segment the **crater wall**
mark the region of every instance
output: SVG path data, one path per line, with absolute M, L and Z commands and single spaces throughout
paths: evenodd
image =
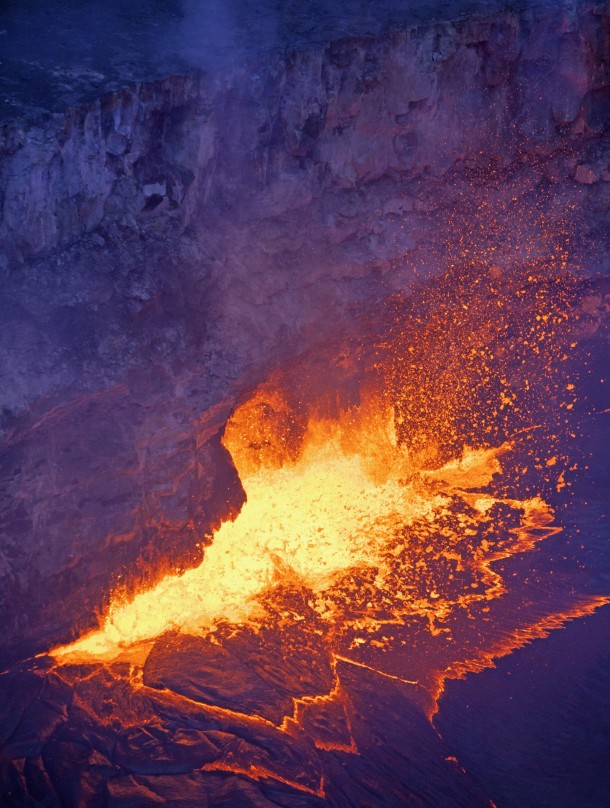
M 274 366 L 302 362 L 305 382 L 321 391 L 348 390 L 375 335 L 371 315 L 391 293 L 406 293 L 414 281 L 438 272 L 469 249 L 491 257 L 503 270 L 547 247 L 543 234 L 551 225 L 569 229 L 575 265 L 591 275 L 607 273 L 607 210 L 610 204 L 610 18 L 606 4 L 583 2 L 420 26 L 373 37 L 349 37 L 210 71 L 192 71 L 122 87 L 62 114 L 5 123 L 0 139 L 0 189 L 3 292 L 0 301 L 2 471 L 0 527 L 1 614 L 7 659 L 43 650 L 93 625 L 110 589 L 196 562 L 209 530 L 240 507 L 244 492 L 218 437 L 231 410 Z M 490 220 L 480 213 L 482 200 L 494 214 Z

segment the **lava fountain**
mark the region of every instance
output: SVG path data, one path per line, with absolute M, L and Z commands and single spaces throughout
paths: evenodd
M 548 497 L 566 490 L 577 466 L 568 449 L 576 387 L 569 353 L 575 342 L 577 284 L 558 269 L 530 265 L 508 278 L 493 267 L 479 265 L 445 275 L 406 300 L 393 300 L 374 347 L 374 360 L 363 377 L 358 400 L 330 417 L 321 417 L 321 402 L 307 401 L 293 371 L 279 374 L 233 412 L 222 439 L 233 457 L 248 499 L 235 520 L 225 522 L 210 540 L 199 568 L 169 575 L 131 598 L 116 595 L 99 629 L 51 653 L 58 666 L 129 663 L 133 686 L 167 687 L 216 709 L 271 723 L 281 733 L 308 731 L 316 748 L 359 751 L 348 721 L 351 709 L 339 672 L 349 665 L 415 687 L 424 711 L 432 717 L 445 679 L 479 670 L 503 655 L 575 617 L 590 613 L 608 600 L 566 592 L 562 584 L 510 569 L 510 560 L 562 532 Z M 334 704 L 342 719 L 322 728 L 311 720 L 311 712 Z M 248 774 L 248 765 L 226 758 L 213 767 Z M 296 784 L 298 776 L 264 767 L 265 776 Z M 215 674 L 200 669 L 201 658 L 223 659 Z M 176 670 L 196 664 L 189 683 L 176 683 Z M 299 663 L 290 673 L 286 653 Z M 218 675 L 233 680 L 228 691 Z M 311 793 L 323 794 L 321 779 Z
M 247 416 L 268 404 L 258 396 L 237 412 L 228 425 L 225 441 L 232 454 L 247 493 L 247 502 L 234 522 L 225 522 L 215 534 L 201 565 L 180 575 L 167 576 L 157 586 L 126 603 L 114 603 L 101 630 L 53 653 L 58 658 L 114 658 L 134 644 L 154 639 L 170 629 L 196 635 L 217 631 L 219 624 L 257 626 L 269 618 L 263 602 L 287 584 L 308 592 L 308 605 L 333 634 L 355 633 L 350 643 L 356 647 L 387 623 L 401 623 L 417 615 L 425 617 L 434 632 L 436 620 L 446 618 L 457 603 L 442 595 L 443 581 L 436 583 L 428 561 L 432 547 L 422 548 L 421 534 L 433 541 L 457 502 L 463 507 L 458 519 L 466 535 L 476 535 L 478 525 L 489 521 L 488 511 L 500 502 L 487 494 L 472 494 L 477 487 L 484 489 L 501 470 L 498 456 L 509 450 L 508 444 L 495 449 L 466 449 L 463 456 L 433 471 L 411 465 L 409 454 L 397 445 L 390 413 L 378 409 L 374 400 L 335 421 L 310 421 L 299 458 L 250 470 L 248 452 L 238 445 L 243 442 Z M 484 541 L 484 550 L 460 557 L 452 546 L 462 538 L 445 530 L 446 547 L 438 547 L 436 553 L 469 577 L 483 591 L 460 597 L 463 607 L 469 600 L 488 599 L 503 588 L 488 567 L 492 545 Z M 522 543 L 527 526 L 542 527 L 553 520 L 549 507 L 540 498 L 508 503 L 523 517 L 514 531 L 515 543 Z M 409 533 L 420 536 L 420 542 L 408 538 Z

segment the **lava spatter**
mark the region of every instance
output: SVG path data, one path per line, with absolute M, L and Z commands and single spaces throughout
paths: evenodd
M 552 279 L 531 267 L 507 280 L 493 269 L 436 280 L 408 303 L 396 302 L 373 369 L 362 386 L 360 404 L 345 408 L 336 418 L 321 418 L 312 402 L 294 401 L 279 382 L 266 384 L 229 419 L 223 441 L 232 456 L 248 498 L 236 520 L 225 522 L 216 532 L 199 568 L 165 576 L 153 589 L 114 600 L 100 629 L 51 653 L 58 665 L 146 661 L 137 687 L 175 694 L 233 721 L 245 721 L 291 742 L 305 735 L 319 753 L 357 755 L 361 752 L 354 724 L 357 712 L 344 681 L 352 670 L 395 683 L 431 719 L 445 681 L 493 664 L 493 660 L 608 602 L 605 598 L 568 597 L 560 582 L 535 576 L 513 562 L 561 533 L 547 493 L 560 490 L 571 467 L 565 441 L 576 390 L 567 372 L 571 335 L 572 284 L 562 276 Z M 321 799 L 325 793 L 323 770 L 304 780 L 299 771 L 233 751 L 205 764 L 205 771 L 229 771 L 254 780 L 270 778 Z
M 270 618 L 265 602 L 270 593 L 289 582 L 307 593 L 308 614 L 302 614 L 288 601 L 279 616 L 310 621 L 313 614 L 320 629 L 353 646 L 369 642 L 369 636 L 385 626 L 402 625 L 410 619 L 424 618 L 431 632 L 445 631 L 455 609 L 467 609 L 470 603 L 498 597 L 504 590 L 488 564 L 500 555 L 522 550 L 531 520 L 544 525 L 549 519 L 549 508 L 542 500 L 506 501 L 488 494 L 473 498 L 473 488 L 484 489 L 501 470 L 499 458 L 508 448 L 465 450 L 464 455 L 435 470 L 414 467 L 409 454 L 396 444 L 389 415 L 370 403 L 358 410 L 350 410 L 340 422 L 311 422 L 298 460 L 262 468 L 242 478 L 248 500 L 234 522 L 226 522 L 217 532 L 199 568 L 165 578 L 154 589 L 138 594 L 131 602 L 114 604 L 102 629 L 53 654 L 57 658 L 113 659 L 128 647 L 154 639 L 170 629 L 194 635 L 218 631 L 219 624 L 260 626 Z M 510 516 L 505 535 L 500 532 L 502 507 Z M 499 534 L 492 540 L 485 537 L 493 529 Z M 234 451 L 235 462 L 240 471 L 241 457 Z

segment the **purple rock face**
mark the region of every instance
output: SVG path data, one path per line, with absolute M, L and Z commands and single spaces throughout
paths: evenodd
M 588 274 L 606 270 L 603 242 L 610 184 L 605 182 L 610 153 L 602 132 L 608 91 L 608 20 L 602 9 L 585 3 L 577 15 L 565 9 L 535 9 L 400 31 L 383 36 L 343 40 L 208 73 L 191 73 L 119 89 L 67 113 L 29 125 L 6 124 L 0 177 L 4 215 L 0 225 L 6 266 L 0 331 L 4 457 L 3 592 L 6 649 L 40 650 L 90 624 L 111 586 L 155 577 L 161 566 L 193 562 L 200 537 L 239 506 L 241 495 L 231 464 L 218 445 L 218 434 L 236 401 L 272 369 L 300 354 L 331 356 L 372 338 L 368 310 L 417 279 L 435 274 L 470 249 L 509 269 L 512 260 L 545 251 L 545 229 L 568 231 Z M 65 609 L 46 609 L 59 590 Z M 483 197 L 490 215 L 478 214 Z
M 448 268 L 478 260 L 501 274 L 532 261 L 558 260 L 581 282 L 579 354 L 590 369 L 589 399 L 600 413 L 608 408 L 601 379 L 606 378 L 610 183 L 610 18 L 606 4 L 584 1 L 576 4 L 427 3 L 344 9 L 325 3 L 209 6 L 204 15 L 195 5 L 100 12 L 97 46 L 82 48 L 78 36 L 27 56 L 28 20 L 41 19 L 36 3 L 7 7 L 3 87 L 10 108 L 0 132 L 0 612 L 3 668 L 96 628 L 114 590 L 131 592 L 167 573 L 197 565 L 213 530 L 239 512 L 246 495 L 221 437 L 228 417 L 263 381 L 289 367 L 294 399 L 322 401 L 329 411 L 358 400 L 362 375 L 371 370 L 388 299 L 405 296 Z M 261 670 L 257 638 L 241 636 L 220 648 L 199 637 L 160 638 L 144 666 L 141 690 L 134 691 L 134 672 L 123 668 L 59 669 L 17 667 L 0 679 L 5 752 L 0 777 L 6 805 L 402 805 L 475 806 L 500 793 L 508 806 L 542 805 L 536 794 L 507 790 L 502 765 L 490 772 L 461 729 L 464 705 L 451 689 L 438 725 L 466 755 L 484 789 L 465 775 L 428 723 L 429 704 L 417 691 L 344 664 L 334 671 L 327 650 L 294 636 L 290 661 L 275 637 L 266 637 L 263 651 L 275 661 Z M 311 708 L 297 733 L 279 730 L 296 694 L 312 698 L 334 687 L 338 674 L 351 708 Z M 496 731 L 481 719 L 473 731 L 485 746 Z M 508 710 L 477 692 L 476 711 Z M 31 26 L 32 38 L 52 24 L 65 31 L 63 16 Z M 594 657 L 588 677 L 606 677 L 606 665 Z M 231 711 L 257 714 L 254 724 L 227 717 Z M 305 673 L 297 649 L 317 661 Z M 605 591 L 601 575 L 589 587 L 600 598 Z M 89 27 L 92 10 L 84 3 L 78 12 Z M 601 791 L 591 790 L 590 805 L 601 808 Z M 342 758 L 355 742 L 363 757 Z M 579 736 L 580 760 L 590 750 Z M 15 82 L 24 73 L 31 93 Z M 581 505 L 594 496 L 583 486 Z

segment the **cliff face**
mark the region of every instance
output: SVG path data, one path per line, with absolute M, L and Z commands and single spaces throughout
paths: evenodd
M 600 239 L 610 198 L 610 145 L 604 134 L 610 107 L 610 18 L 605 4 L 585 4 L 559 9 L 536 9 L 484 19 L 430 25 L 374 38 L 347 39 L 213 72 L 184 74 L 116 90 L 87 105 L 31 125 L 8 123 L 2 128 L 0 178 L 3 291 L 0 322 L 2 413 L 1 611 L 8 657 L 40 650 L 91 624 L 111 585 L 148 576 L 169 565 L 192 563 L 203 535 L 240 505 L 244 494 L 218 434 L 236 401 L 278 363 L 304 356 L 304 374 L 315 380 L 315 362 L 324 364 L 328 387 L 345 381 L 351 371 L 328 362 L 340 352 L 360 356 L 367 341 L 367 314 L 392 291 L 408 289 L 415 267 L 421 277 L 438 271 L 468 243 L 507 269 L 515 256 L 515 227 L 535 253 L 541 232 L 572 209 L 574 234 L 590 274 L 605 269 Z M 497 215 L 491 230 L 475 218 L 482 193 Z M 544 188 L 545 216 L 530 217 L 529 197 Z M 455 221 L 476 222 L 479 234 L 455 230 Z M 509 201 L 523 205 L 509 215 Z
M 118 223 L 132 229 L 152 214 L 187 225 L 214 191 L 232 200 L 267 189 L 261 213 L 273 213 L 323 187 L 348 187 L 384 176 L 429 171 L 436 174 L 449 168 L 458 159 L 484 153 L 484 160 L 509 159 L 516 149 L 556 145 L 557 135 L 579 134 L 599 127 L 608 108 L 608 21 L 602 6 L 583 5 L 555 10 L 531 10 L 518 16 L 505 13 L 495 18 L 432 25 L 375 39 L 344 40 L 218 73 L 177 75 L 149 84 L 140 83 L 112 92 L 93 103 L 34 125 L 5 124 L 0 142 L 2 217 L 0 233 L 8 265 L 67 245 L 80 236 Z

